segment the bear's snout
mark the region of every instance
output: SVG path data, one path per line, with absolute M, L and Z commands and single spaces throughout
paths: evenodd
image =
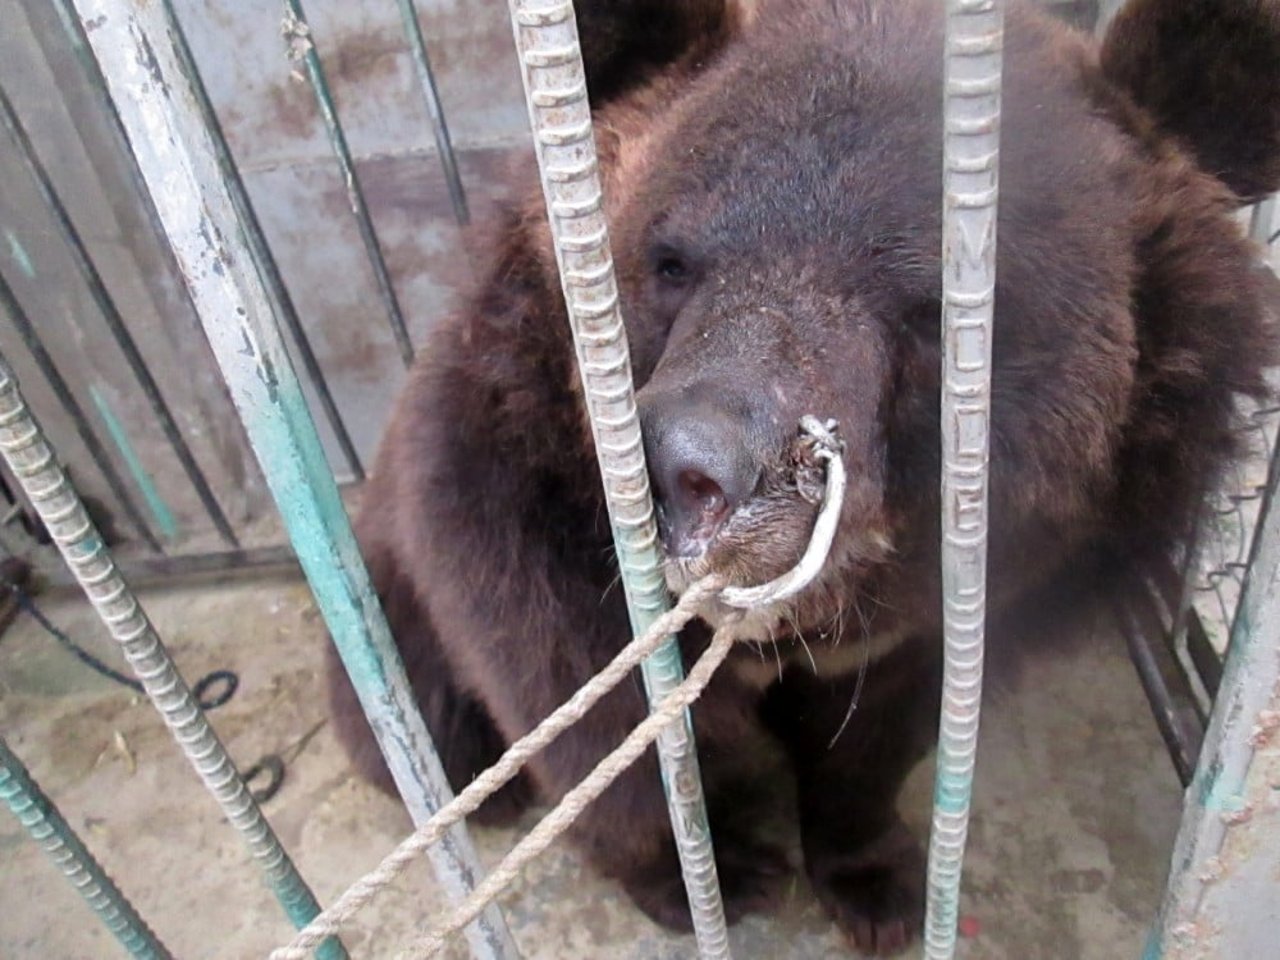
M 668 556 L 684 559 L 701 557 L 729 515 L 753 493 L 762 470 L 748 443 L 749 419 L 726 403 L 710 398 L 692 401 L 680 393 L 640 399 L 640 414 L 649 469 L 657 503 L 660 533 Z

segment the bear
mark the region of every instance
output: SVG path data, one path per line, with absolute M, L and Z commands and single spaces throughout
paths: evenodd
M 793 776 L 805 872 L 823 905 L 859 951 L 888 956 L 909 944 L 923 921 L 925 856 L 894 808 L 901 784 L 936 742 L 941 686 L 940 455 L 943 5 L 935 0 L 578 0 L 577 8 L 617 275 L 668 582 L 674 594 L 708 573 L 753 586 L 786 571 L 804 551 L 817 508 L 798 493 L 792 449 L 802 415 L 837 421 L 848 485 L 831 554 L 815 582 L 789 601 L 753 612 L 731 627 L 741 641 L 691 711 L 727 917 L 767 908 L 789 866 L 783 852 L 752 831 L 763 766 L 753 742 L 777 745 Z M 993 663 L 1049 643 L 1032 615 L 1101 596 L 1184 543 L 1205 493 L 1240 450 L 1240 401 L 1268 396 L 1266 369 L 1275 361 L 1274 279 L 1239 223 L 1240 208 L 1280 186 L 1280 8 L 1279 0 L 1131 0 L 1099 43 L 1023 0 L 1007 2 L 998 259 L 993 351 L 988 622 Z M 452 787 L 460 789 L 599 670 L 632 638 L 539 184 L 525 166 L 523 192 L 474 235 L 482 272 L 464 305 L 431 331 L 391 414 L 356 520 L 357 538 Z M 583 813 L 572 834 L 590 861 L 659 924 L 686 930 L 691 922 L 653 749 Z M 502 822 L 571 788 L 647 714 L 640 683 L 620 685 L 479 810 L 480 823 Z M 391 781 L 343 670 L 330 655 L 331 705 L 340 739 L 360 774 L 391 791 Z M 679 635 L 687 665 L 704 649 L 726 611 L 713 605 Z

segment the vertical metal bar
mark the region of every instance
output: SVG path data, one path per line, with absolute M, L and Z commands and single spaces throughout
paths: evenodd
M 635 402 L 628 348 L 602 205 L 602 191 L 573 4 L 510 0 L 513 26 L 551 231 L 585 391 L 632 627 L 638 635 L 669 607 Z M 728 958 L 729 952 L 724 915 L 690 719 L 687 710 L 681 722 L 670 725 L 658 741 L 659 756 L 700 954 L 703 958 Z M 644 680 L 652 706 L 681 682 L 683 667 L 678 646 L 673 638 L 643 666 Z
M 178 53 L 187 75 L 191 80 L 198 108 L 208 127 L 221 172 L 227 184 L 254 261 L 292 338 L 310 385 L 314 391 L 354 480 L 361 481 L 365 478 L 363 464 L 332 393 L 278 266 L 233 156 L 171 0 L 163 0 L 164 10 L 176 41 Z
M 1277 196 L 1272 194 L 1253 206 L 1250 215 L 1250 235 L 1253 240 L 1265 247 L 1269 245 L 1277 202 Z
M 55 541 L 64 560 L 80 584 L 187 757 L 227 817 L 240 832 L 290 919 L 301 928 L 319 912 L 318 904 L 281 845 L 173 663 L 136 597 L 118 572 L 110 554 L 24 400 L 8 363 L 0 356 L 0 452 Z M 328 960 L 345 960 L 347 954 L 338 940 L 330 940 L 316 952 Z
M 1122 581 L 1132 591 L 1127 597 L 1119 591 L 1112 600 L 1117 622 L 1125 640 L 1131 660 L 1150 705 L 1156 723 L 1180 782 L 1184 787 L 1190 782 L 1203 735 L 1203 730 L 1186 696 L 1190 691 L 1189 682 L 1186 690 L 1175 693 L 1162 667 L 1163 637 L 1156 634 L 1163 629 L 1149 603 L 1144 604 L 1142 598 L 1147 589 L 1140 581 L 1135 579 Z M 1146 606 L 1146 617 L 1139 616 L 1138 605 Z
M 116 470 L 105 449 L 67 383 L 4 277 L 0 273 L 0 307 L 9 317 L 55 395 L 68 414 L 79 436 L 114 495 L 145 542 L 157 553 L 164 552 L 161 544 L 145 519 L 141 510 Z
M 465 226 L 470 220 L 466 197 L 459 173 L 443 107 L 413 0 L 397 0 L 425 103 L 432 122 L 432 129 L 443 173 L 457 222 Z
M 1197 705 L 1202 724 L 1207 720 L 1212 708 L 1212 696 L 1195 663 L 1190 647 L 1190 626 L 1195 604 L 1195 597 L 1203 553 L 1203 540 L 1207 534 L 1208 508 L 1204 502 L 1196 515 L 1185 549 L 1180 577 L 1180 584 L 1169 635 L 1175 656 L 1186 677 Z
M 1100 0 L 1099 7 L 1099 16 L 1095 30 L 1095 34 L 1100 37 L 1104 35 L 1111 22 L 1127 0 Z
M 167 542 L 175 542 L 179 536 L 178 523 L 143 463 L 123 424 L 108 402 L 103 392 L 94 384 L 90 383 L 88 389 L 97 413 L 123 462 L 126 466 L 136 488 L 141 492 L 143 500 L 147 503 L 152 518 Z
M 991 357 L 996 263 L 996 239 L 1004 0 L 947 0 L 945 55 L 943 264 L 942 533 L 945 669 L 929 861 L 925 949 L 927 960 L 948 960 L 955 954 L 960 892 L 980 716 L 985 622 Z
M 165 0 L 164 8 L 173 28 L 180 54 L 192 80 L 200 111 L 210 129 L 221 170 L 231 192 L 256 264 L 296 345 L 299 356 L 349 468 L 357 482 L 364 479 L 363 467 L 296 310 L 236 165 L 171 3 Z M 71 0 L 53 0 L 58 15 L 90 87 L 100 95 L 103 108 L 118 139 L 122 155 L 126 157 L 145 210 L 158 235 L 164 231 L 133 157 L 119 117 Z
M 33 179 L 94 302 L 139 384 L 157 421 L 215 528 L 223 540 L 230 546 L 238 546 L 238 541 L 214 494 L 175 421 L 171 411 L 86 248 L 81 237 L 4 90 L 0 87 L 0 121 L 17 148 L 21 161 Z
M 146 0 L 75 0 L 135 155 L 204 328 L 284 520 L 300 562 L 411 815 L 420 824 L 452 796 L 368 576 L 289 356 L 271 311 L 271 300 L 254 264 L 227 185 L 221 178 L 213 143 L 182 62 L 171 22 L 157 5 Z M 451 898 L 466 896 L 480 871 L 465 826 L 460 823 L 430 855 L 438 876 Z M 512 958 L 517 953 L 500 913 L 492 906 L 466 932 L 477 957 Z
M 1280 900 L 1276 896 L 1276 875 L 1280 865 L 1280 804 L 1275 803 L 1280 777 L 1280 607 L 1280 456 L 1273 455 L 1265 500 L 1232 630 L 1225 669 L 1193 781 L 1186 792 L 1183 818 L 1173 854 L 1169 885 L 1146 957 L 1185 960 L 1200 957 L 1261 957 L 1274 955 L 1276 931 L 1280 928 Z
M 50 799 L 42 791 L 20 760 L 0 737 L 0 797 L 36 843 L 42 848 L 130 955 L 139 960 L 172 960 L 172 956 L 81 841 Z
M 354 216 L 394 335 L 406 367 L 412 362 L 414 351 L 400 306 L 376 233 L 355 166 L 320 59 L 316 51 L 300 0 L 285 0 L 286 12 L 283 27 L 290 58 L 302 61 L 312 88 L 342 175 L 350 207 Z

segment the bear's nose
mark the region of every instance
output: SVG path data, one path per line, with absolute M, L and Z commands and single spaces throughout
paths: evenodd
M 709 404 L 690 404 L 677 402 L 642 403 L 641 414 L 649 469 L 657 498 L 660 530 L 668 555 L 685 558 L 700 556 L 729 514 L 752 493 L 760 472 L 748 449 L 743 422 L 726 409 Z

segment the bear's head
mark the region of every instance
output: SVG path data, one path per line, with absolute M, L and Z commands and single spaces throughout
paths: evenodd
M 646 447 L 673 589 L 714 571 L 739 584 L 763 583 L 794 565 L 808 542 L 817 508 L 797 422 L 806 414 L 837 421 L 849 480 L 836 544 L 820 579 L 787 607 L 755 612 L 740 630 L 758 639 L 819 627 L 864 598 L 909 630 L 936 619 L 939 470 L 943 5 L 929 0 L 763 0 L 747 10 L 703 2 L 686 39 L 689 53 L 600 106 L 596 128 Z M 1010 593 L 1080 547 L 1132 528 L 1128 542 L 1162 543 L 1182 530 L 1205 481 L 1231 448 L 1231 410 L 1239 393 L 1259 393 L 1269 350 L 1263 280 L 1233 215 L 1242 203 L 1280 185 L 1280 3 L 1138 0 L 1113 24 L 1100 56 L 1089 39 L 1016 1 L 1007 14 L 993 384 L 992 464 L 993 600 Z

